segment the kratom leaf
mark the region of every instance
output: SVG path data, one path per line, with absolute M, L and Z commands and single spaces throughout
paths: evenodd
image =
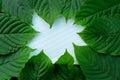
M 88 0 L 84 1 L 84 2 L 80 8 L 79 12 L 77 13 L 75 22 L 76 24 L 80 24 L 85 25 L 93 21 L 94 19 L 102 17 L 106 15 L 111 16 L 109 15 L 113 15 L 120 14 L 120 0 Z
M 50 78 L 52 74 L 53 66 L 49 58 L 48 58 L 42 51 L 39 55 L 35 56 L 32 57 L 28 62 L 20 75 L 19 80 L 45 80 L 50 79 L 48 80 L 52 79 Z
M 55 64 L 55 67 L 53 76 L 51 80 L 85 80 L 85 78 L 81 70 L 80 69 L 80 68 L 75 67 L 77 66 L 71 65 L 67 66 L 67 64 L 65 65 L 61 65 L 63 64 L 59 65 Z
M 60 57 L 56 63 L 54 65 L 54 72 L 52 80 L 85 80 L 84 77 L 84 76 L 80 68 L 79 66 L 79 68 L 75 66 L 74 66 L 73 62 L 74 64 L 74 60 L 70 54 L 66 51 L 64 55 Z
M 67 20 L 75 17 L 75 15 L 78 11 L 82 2 L 82 0 L 60 0 L 64 2 L 63 3 L 62 6 L 63 4 L 62 13 Z
M 90 48 L 91 47 L 83 46 L 75 46 L 75 51 L 76 57 L 81 67 L 81 68 L 87 79 L 88 80 L 120 80 L 120 75 L 119 77 L 120 71 L 119 73 L 120 69 L 120 65 L 119 63 L 120 61 L 120 57 L 113 57 L 109 55 L 105 55 L 97 53 Z
M 67 65 L 65 64 L 69 65 L 73 65 L 74 61 L 73 57 L 68 53 L 68 52 L 67 50 L 64 54 L 64 55 L 61 56 L 56 63 L 56 64 Z
M 29 23 L 27 24 L 32 24 L 32 23 L 33 9 L 32 9 L 29 1 L 27 0 L 2 0 L 2 12 L 4 12 L 10 15 L 14 16 L 18 18 L 24 22 Z
M 9 54 L 10 52 L 14 52 L 15 51 L 19 48 L 24 46 L 27 43 L 35 36 L 36 32 L 37 31 L 35 31 L 31 28 L 32 27 L 26 24 L 27 23 L 22 22 L 19 20 L 15 18 L 5 14 L 0 14 L 0 55 Z
M 97 52 L 102 53 L 113 55 L 120 55 L 120 15 L 118 15 L 116 16 L 106 17 L 98 19 L 95 20 L 94 23 L 91 24 L 84 29 L 82 33 L 81 31 L 79 34 L 82 38 L 88 45 L 89 46 L 96 50 Z
M 67 53 L 67 52 L 54 64 L 52 64 L 49 58 L 42 52 L 40 54 L 31 58 L 28 62 L 23 70 L 20 75 L 19 80 L 27 79 L 28 80 L 28 79 L 31 80 L 48 80 L 46 79 L 53 80 L 74 80 L 72 79 L 77 80 L 84 80 L 80 78 L 84 78 L 84 77 L 81 70 L 72 64 L 70 63 L 73 63 L 73 59 L 70 54 Z M 61 63 L 66 60 L 67 60 L 65 63 Z M 70 60 L 71 58 L 71 62 Z
M 62 0 L 30 0 L 31 3 L 34 3 L 32 4 L 34 8 L 37 12 L 39 16 L 43 18 L 44 20 L 50 24 L 51 27 L 57 17 L 59 16 L 61 8 L 60 9 L 61 1 Z
M 19 74 L 22 69 L 27 61 L 28 61 L 29 55 L 32 50 L 33 52 L 33 50 L 27 47 L 24 47 L 20 49 L 16 52 L 17 53 L 2 56 L 0 56 L 0 80 L 3 79 L 7 79 L 11 77 L 18 77 Z

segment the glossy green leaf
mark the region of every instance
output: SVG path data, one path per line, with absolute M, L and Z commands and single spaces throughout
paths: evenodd
M 120 65 L 119 63 L 120 61 L 120 57 L 113 57 L 109 55 L 105 55 L 97 53 L 89 47 L 85 46 L 75 46 L 75 51 L 76 57 L 81 67 L 81 68 L 87 79 L 88 80 L 120 80 L 120 75 L 119 77 L 120 71 L 119 73 L 120 69 Z
M 33 50 L 27 47 L 24 47 L 20 49 L 16 52 L 17 53 L 2 56 L 0 56 L 0 80 L 3 79 L 7 79 L 11 77 L 18 77 L 19 74 L 22 69 L 25 65 L 25 64 L 28 60 L 30 52 L 33 51 Z
M 85 25 L 93 21 L 94 19 L 102 17 L 106 15 L 111 16 L 109 15 L 113 15 L 120 14 L 120 0 L 85 0 L 81 7 L 80 8 L 79 12 L 77 13 L 75 23 Z
M 35 36 L 36 32 L 37 31 L 35 31 L 30 27 L 32 26 L 30 26 L 25 23 L 20 21 L 20 20 L 13 17 L 9 16 L 5 14 L 0 14 L 0 55 L 8 54 L 8 53 L 16 51 L 18 48 L 23 47 L 27 43 Z
M 102 53 L 113 55 L 120 55 L 120 15 L 118 15 L 116 16 L 106 17 L 98 19 L 95 20 L 94 23 L 91 24 L 84 29 L 83 32 L 79 33 L 79 34 L 82 38 L 88 45 L 89 46 L 96 50 L 97 52 Z
M 29 23 L 27 24 L 32 24 L 32 23 L 33 9 L 32 9 L 29 1 L 27 0 L 2 0 L 2 12 L 6 12 L 4 13 L 14 16 L 18 18 L 24 22 Z

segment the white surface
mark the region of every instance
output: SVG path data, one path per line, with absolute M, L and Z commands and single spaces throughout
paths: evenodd
M 80 26 L 74 25 L 73 26 L 74 20 L 72 19 L 67 22 L 66 22 L 65 18 L 62 17 L 56 20 L 51 29 L 50 28 L 49 24 L 47 23 L 35 13 L 33 16 L 33 27 L 35 30 L 41 32 L 27 45 L 30 47 L 34 49 L 38 49 L 32 53 L 31 52 L 31 56 L 33 55 L 37 55 L 42 50 L 44 51 L 47 56 L 51 59 L 53 63 L 57 61 L 60 56 L 64 54 L 64 53 L 67 48 L 68 52 L 74 57 L 75 60 L 74 49 L 72 43 L 79 45 L 86 45 L 83 41 L 76 33 L 77 33 L 83 30 L 84 28 Z M 76 64 L 76 59 L 75 62 Z

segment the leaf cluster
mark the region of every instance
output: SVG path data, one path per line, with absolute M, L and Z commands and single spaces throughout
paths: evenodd
M 23 80 L 120 80 L 120 63 L 119 65 L 120 59 L 120 5 L 120 0 L 0 0 L 0 80 L 16 80 L 14 79 Z M 84 42 L 88 45 L 86 46 L 80 46 L 74 45 L 74 51 L 79 65 L 74 65 L 74 61 L 71 55 L 66 51 L 64 55 L 60 57 L 56 63 L 54 65 L 51 61 L 45 54 L 44 52 L 39 52 L 41 53 L 29 59 L 29 55 L 33 50 L 25 45 L 39 32 L 36 31 L 31 27 L 32 23 L 32 17 L 34 12 L 38 12 L 36 13 L 41 17 L 52 27 L 53 24 L 55 20 L 59 17 L 63 16 L 68 20 L 72 18 L 75 20 L 74 24 L 81 25 L 86 28 L 81 32 L 77 34 L 84 40 Z

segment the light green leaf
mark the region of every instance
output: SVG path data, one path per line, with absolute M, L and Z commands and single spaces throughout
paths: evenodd
M 63 3 L 62 6 L 63 4 L 62 12 L 61 12 L 67 20 L 75 17 L 75 15 L 78 11 L 82 2 L 82 0 L 60 0 L 64 2 Z
M 82 38 L 88 45 L 89 46 L 96 50 L 97 52 L 102 53 L 113 55 L 120 55 L 120 15 L 118 15 L 116 16 L 106 17 L 98 19 L 95 20 L 94 23 L 91 24 L 84 29 L 83 32 L 79 33 L 79 34 Z
M 22 22 L 19 20 L 15 18 L 4 14 L 0 14 L 0 55 L 9 54 L 10 52 L 14 52 L 15 51 L 19 48 L 24 46 L 27 43 L 35 36 L 36 32 L 37 31 L 35 31 L 31 28 L 32 27 L 26 24 L 27 23 Z
M 113 15 L 120 14 L 120 0 L 88 0 L 84 1 L 84 2 L 80 8 L 79 12 L 77 13 L 75 22 L 76 24 L 80 24 L 85 25 L 93 21 L 94 19 L 102 17 L 106 15 L 111 16 L 109 15 Z
M 27 0 L 2 0 L 2 12 L 4 12 L 10 15 L 14 16 L 18 18 L 24 22 L 29 23 L 27 24 L 31 24 L 32 23 L 33 9 L 32 9 L 29 1 Z
M 87 79 L 88 80 L 120 80 L 120 75 L 119 77 L 120 71 L 119 73 L 120 69 L 120 66 L 119 61 L 120 63 L 120 58 L 118 57 L 112 57 L 109 55 L 104 55 L 97 53 L 89 47 L 85 46 L 75 46 L 75 51 L 76 57 L 79 63 L 81 68 Z
M 34 8 L 37 12 L 39 16 L 43 18 L 44 20 L 50 24 L 51 27 L 57 17 L 59 16 L 61 8 L 60 6 L 61 4 L 61 0 L 30 0 Z
M 27 61 L 28 61 L 29 55 L 32 50 L 33 52 L 33 50 L 27 47 L 24 47 L 20 49 L 16 52 L 17 53 L 2 56 L 0 56 L 0 80 L 3 79 L 7 79 L 11 77 L 18 77 L 19 74 L 22 69 Z

